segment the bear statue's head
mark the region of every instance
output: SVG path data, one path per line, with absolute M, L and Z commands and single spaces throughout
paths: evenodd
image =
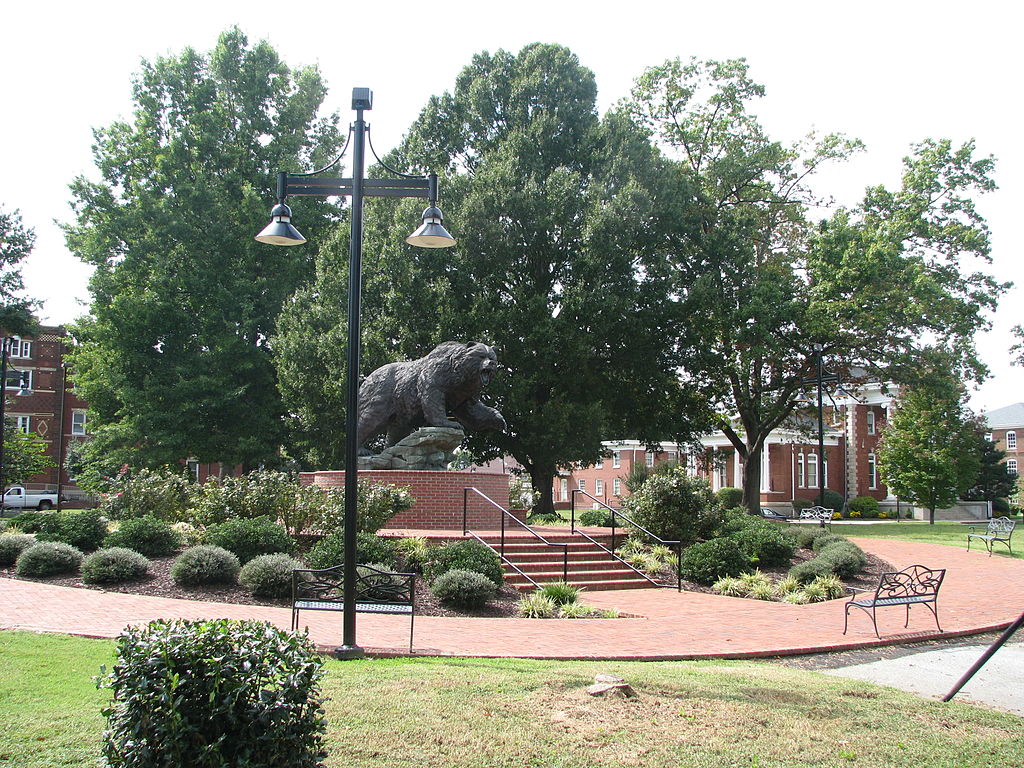
M 428 357 L 436 359 L 447 372 L 441 374 L 441 378 L 446 380 L 449 387 L 468 396 L 474 396 L 491 382 L 499 368 L 495 349 L 485 344 L 477 342 L 445 342 L 437 347 Z

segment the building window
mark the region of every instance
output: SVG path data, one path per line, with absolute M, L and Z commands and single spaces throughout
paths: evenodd
M 1015 431 L 1006 431 L 1006 446 L 1007 450 L 1017 450 L 1017 437 Z
M 621 455 L 619 451 L 614 451 L 612 454 L 612 464 L 613 468 L 621 468 Z
M 728 486 L 728 468 L 726 462 L 722 461 L 716 468 L 716 489 L 724 488 Z
M 72 414 L 71 435 L 86 435 L 86 411 L 76 410 Z
M 676 451 L 668 451 L 667 453 L 666 460 L 671 463 L 676 463 L 678 460 Z
M 989 442 L 993 442 L 993 433 L 989 432 L 984 434 L 984 439 Z
M 595 479 L 595 494 L 599 496 L 603 494 L 603 479 Z
M 654 452 L 650 451 L 645 451 L 645 465 L 649 468 L 654 466 Z
M 877 475 L 876 458 L 874 453 L 870 453 L 867 458 L 868 466 L 868 483 L 869 489 L 877 489 Z
M 8 369 L 7 374 L 6 389 L 11 390 L 19 390 L 24 385 L 26 389 L 31 390 L 33 381 L 33 370 L 18 371 Z
M 10 358 L 30 358 L 32 353 L 32 342 L 15 337 L 14 337 L 11 343 Z
M 1017 469 L 1018 463 L 1016 459 L 1008 459 L 1006 462 L 1008 472 L 1015 474 L 1017 474 Z
M 585 479 L 579 479 L 578 482 L 578 486 L 579 490 L 586 492 L 586 483 Z
M 24 415 L 26 416 L 16 416 L 16 422 L 17 430 L 26 434 L 31 431 L 31 416 Z
M 568 501 L 568 480 L 563 477 L 560 481 L 560 501 Z
M 805 466 L 805 458 L 803 452 L 797 455 L 797 486 L 801 488 L 806 487 Z
M 876 416 L 875 412 L 869 410 L 866 415 L 867 434 L 872 435 L 876 434 Z
M 806 475 L 807 487 L 812 488 L 818 487 L 818 456 L 812 453 L 806 455 Z
M 613 492 L 615 496 L 621 496 L 621 480 L 617 478 L 613 480 Z

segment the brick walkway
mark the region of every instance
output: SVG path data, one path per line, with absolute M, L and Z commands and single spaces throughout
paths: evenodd
M 968 634 L 1005 627 L 1024 611 L 1024 560 L 944 546 L 872 539 L 854 539 L 860 546 L 900 568 L 916 563 L 948 569 L 939 599 L 939 616 L 944 632 L 938 633 L 928 609 L 912 609 L 909 630 L 903 630 L 903 607 L 879 611 L 878 620 L 882 641 L 876 640 L 869 618 L 860 611 L 851 613 L 849 634 L 843 636 L 843 600 L 799 606 L 660 589 L 646 589 L 588 593 L 586 603 L 641 617 L 612 620 L 544 620 L 416 617 L 415 652 L 422 655 L 641 660 L 771 656 L 889 644 Z M 0 582 L 0 628 L 114 638 L 125 625 L 161 618 L 223 618 L 268 620 L 285 629 L 291 624 L 288 609 L 215 603 L 108 593 L 3 578 Z M 357 642 L 371 653 L 401 654 L 408 644 L 408 618 L 358 614 Z M 341 615 L 305 612 L 312 638 L 323 649 L 341 643 Z

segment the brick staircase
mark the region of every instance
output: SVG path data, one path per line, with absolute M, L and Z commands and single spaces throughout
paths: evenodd
M 651 583 L 585 538 L 561 529 L 538 529 L 539 533 L 552 543 L 567 544 L 568 562 L 568 582 L 591 591 L 652 587 Z M 505 557 L 538 583 L 561 581 L 563 577 L 563 551 L 561 546 L 548 546 L 532 536 L 506 534 Z M 520 591 L 529 592 L 534 585 L 513 569 L 504 564 L 505 581 Z M 496 549 L 500 549 L 500 534 L 480 536 Z M 606 546 L 611 546 L 611 536 L 598 534 L 592 536 Z

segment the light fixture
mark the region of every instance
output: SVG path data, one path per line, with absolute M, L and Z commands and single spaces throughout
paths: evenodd
M 265 228 L 254 238 L 258 241 L 267 244 L 288 246 L 301 244 L 307 241 L 290 222 L 292 213 L 290 207 L 283 202 L 279 202 L 271 211 L 271 220 Z
M 431 205 L 424 210 L 422 217 L 422 225 L 412 234 L 406 238 L 406 242 L 415 246 L 429 248 L 438 248 L 449 247 L 455 244 L 455 240 L 443 226 L 443 214 L 435 205 Z

